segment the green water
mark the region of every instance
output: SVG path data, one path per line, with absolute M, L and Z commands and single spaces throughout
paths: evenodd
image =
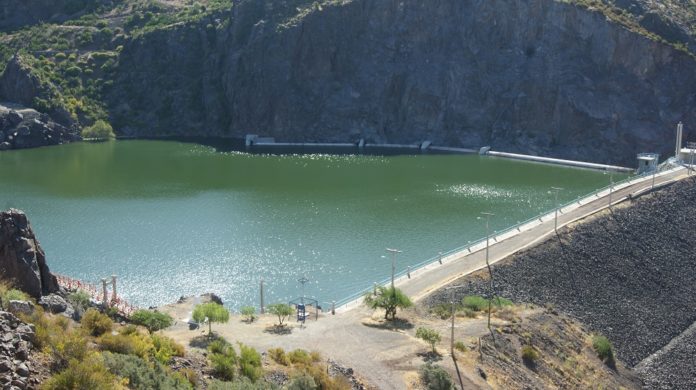
M 552 185 L 565 188 L 558 198 L 565 202 L 609 184 L 609 177 L 601 172 L 474 156 L 266 156 L 219 152 L 201 145 L 163 141 L 123 141 L 94 144 L 85 143 L 0 153 L 0 207 L 26 210 L 54 271 L 95 283 L 102 277 L 118 274 L 121 294 L 135 304 L 146 306 L 172 302 L 181 296 L 213 291 L 232 307 L 257 303 L 259 279 L 266 279 L 268 302 L 301 296 L 298 278 L 307 275 L 306 296 L 314 296 L 322 303 L 338 300 L 389 276 L 390 263 L 382 257 L 385 247 L 399 248 L 398 269 L 421 262 L 441 251 L 458 247 L 485 236 L 485 226 L 476 217 L 482 211 L 493 211 L 492 229 L 498 230 L 553 208 L 553 196 L 547 192 Z

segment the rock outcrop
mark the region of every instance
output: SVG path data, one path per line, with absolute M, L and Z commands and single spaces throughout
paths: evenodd
M 74 141 L 82 139 L 75 128 L 68 128 L 53 121 L 49 115 L 40 113 L 36 110 L 16 105 L 4 105 L 0 104 L 0 150 L 30 148 L 49 145 L 56 145 Z
M 24 323 L 11 313 L 0 310 L 0 385 L 4 389 L 18 389 L 35 388 L 39 381 L 33 370 L 33 364 L 30 360 L 31 353 L 35 336 L 35 330 L 33 325 L 29 325 Z
M 331 141 L 352 142 L 362 138 L 372 142 L 415 143 L 428 139 L 440 145 L 475 147 L 490 145 L 495 149 L 634 166 L 635 152 L 654 151 L 666 154 L 671 150 L 676 122 L 695 123 L 696 61 L 689 54 L 636 33 L 608 20 L 602 13 L 554 0 L 427 1 L 421 0 L 355 0 L 317 3 L 298 13 L 293 5 L 309 6 L 312 2 L 240 1 L 236 3 L 229 21 L 203 20 L 198 25 L 183 24 L 140 36 L 125 45 L 108 99 L 115 128 L 130 135 L 165 135 L 243 136 L 251 132 L 275 137 L 278 141 Z M 695 134 L 688 125 L 687 139 Z
M 0 277 L 13 281 L 15 286 L 37 299 L 44 295 L 59 291 L 57 280 L 55 276 L 51 274 L 46 262 L 45 255 L 31 228 L 26 216 L 22 211 L 11 209 L 5 212 L 0 212 Z

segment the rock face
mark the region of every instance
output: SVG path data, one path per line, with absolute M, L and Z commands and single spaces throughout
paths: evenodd
M 46 262 L 45 255 L 33 232 L 25 214 L 19 210 L 11 209 L 5 212 L 0 212 L 0 275 L 4 278 L 14 281 L 16 287 L 24 291 L 33 297 L 39 299 L 42 295 L 46 295 L 59 290 L 57 280 L 50 272 Z
M 30 148 L 48 145 L 57 145 L 82 139 L 74 128 L 70 129 L 53 121 L 48 115 L 40 113 L 35 110 L 15 105 L 11 108 L 0 104 L 0 150 Z
M 695 123 L 696 61 L 687 54 L 616 25 L 599 12 L 552 0 L 427 1 L 423 0 L 351 0 L 315 6 L 302 13 L 282 11 L 285 3 L 260 0 L 243 0 L 235 3 L 228 27 L 218 20 L 204 20 L 198 25 L 184 25 L 144 35 L 125 45 L 108 99 L 115 127 L 132 135 L 178 135 L 243 136 L 248 133 L 268 135 L 280 141 L 354 141 L 363 137 L 369 142 L 414 143 L 428 139 L 440 145 L 475 147 L 490 145 L 495 149 L 634 166 L 635 152 L 654 151 L 666 154 L 672 149 L 676 122 Z
M 0 76 L 0 101 L 10 102 L 27 107 L 33 107 L 35 103 L 35 98 L 50 99 L 56 94 L 54 85 L 49 82 L 44 83 L 37 75 L 32 72 L 31 66 L 25 63 L 26 59 L 16 55 L 12 57 Z M 52 120 L 66 127 L 73 127 L 75 122 L 67 111 L 61 107 L 52 107 L 45 113 L 51 116 Z
M 696 322 L 696 275 L 691 271 L 696 265 L 694 254 L 696 243 L 696 180 L 692 178 L 681 181 L 653 195 L 644 195 L 629 207 L 615 207 L 612 213 L 597 217 L 561 232 L 560 239 L 552 238 L 495 265 L 493 271 L 497 294 L 521 302 L 529 302 L 541 305 L 550 304 L 580 320 L 594 331 L 605 334 L 615 347 L 617 357 L 630 366 L 634 366 L 665 346 Z M 652 378 L 650 366 L 661 370 L 657 378 L 669 379 L 674 383 L 694 383 L 693 358 L 671 362 L 665 356 L 683 356 L 694 350 L 695 327 L 683 337 L 688 343 L 681 348 L 674 345 L 641 372 Z M 488 290 L 487 271 L 454 283 L 464 285 L 457 295 L 486 294 Z M 429 298 L 431 302 L 449 302 L 448 292 L 442 291 Z M 683 370 L 689 364 L 691 369 Z

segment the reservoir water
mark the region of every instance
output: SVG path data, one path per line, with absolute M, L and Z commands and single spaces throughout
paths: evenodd
M 170 303 L 182 296 L 215 291 L 231 308 L 258 303 L 258 283 L 263 278 L 268 289 L 266 302 L 285 301 L 302 295 L 298 279 L 307 276 L 306 294 L 324 303 L 338 300 L 389 276 L 390 262 L 382 257 L 387 246 L 404 251 L 398 258 L 397 270 L 422 261 L 442 251 L 458 247 L 485 236 L 485 226 L 477 217 L 481 211 L 492 211 L 491 230 L 499 230 L 553 208 L 552 186 L 563 187 L 558 200 L 565 202 L 609 184 L 609 177 L 601 172 L 476 156 L 430 155 L 409 156 L 255 155 L 235 152 L 221 153 L 210 147 L 173 141 L 120 141 L 94 144 L 84 143 L 0 153 L 0 208 L 18 207 L 27 213 L 53 271 L 93 283 L 112 274 L 119 275 L 120 294 L 135 305 L 146 306 Z

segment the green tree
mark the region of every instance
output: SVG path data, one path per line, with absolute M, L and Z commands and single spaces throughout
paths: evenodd
M 195 306 L 192 317 L 193 317 L 194 321 L 201 323 L 207 319 L 209 326 L 209 335 L 212 335 L 212 322 L 223 323 L 228 322 L 229 318 L 229 312 L 223 306 L 213 302 L 201 304 Z
M 173 324 L 173 319 L 169 314 L 141 309 L 133 313 L 130 318 L 133 323 L 143 326 L 148 329 L 150 334 L 157 331 L 168 327 Z
M 102 140 L 114 139 L 115 137 L 112 126 L 104 120 L 98 120 L 91 126 L 84 128 L 81 133 L 83 138 L 88 138 Z
M 283 326 L 283 321 L 288 317 L 294 313 L 294 309 L 290 305 L 283 303 L 275 303 L 277 304 L 272 304 L 268 306 L 268 313 L 278 316 L 279 323 L 278 326 Z
M 256 315 L 255 317 L 256 311 L 255 307 L 251 306 L 243 306 L 240 310 L 241 314 L 247 318 L 245 319 L 249 322 L 253 322 L 256 317 Z
M 451 377 L 448 372 L 438 365 L 433 365 L 428 363 L 419 369 L 419 375 L 421 380 L 425 386 L 426 389 L 431 390 L 454 390 L 455 387 Z
M 432 351 L 434 353 L 436 353 L 435 345 L 441 341 L 441 335 L 436 330 L 428 328 L 423 327 L 419 327 L 416 332 L 416 337 L 421 339 L 425 341 L 431 345 Z
M 413 304 L 409 297 L 400 290 L 396 288 L 388 287 L 379 287 L 376 294 L 371 293 L 367 293 L 364 298 L 364 303 L 369 307 L 373 309 L 381 309 L 385 310 L 385 320 L 394 320 L 396 317 L 397 309 L 404 309 L 412 306 Z

